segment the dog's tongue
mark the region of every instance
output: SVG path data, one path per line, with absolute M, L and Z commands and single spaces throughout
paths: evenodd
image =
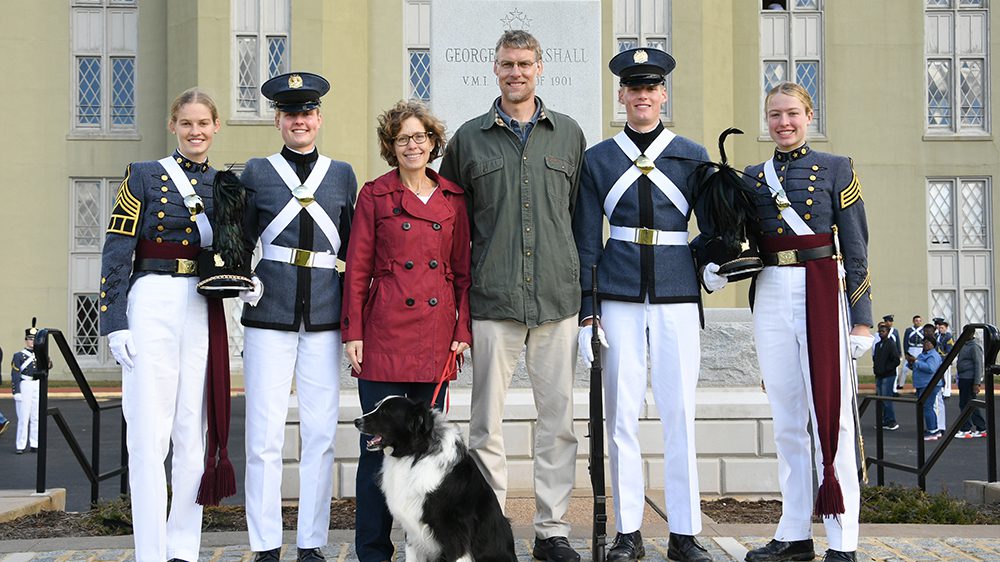
M 370 450 L 377 450 L 380 448 L 382 440 L 382 436 L 377 435 L 367 442 L 367 448 Z

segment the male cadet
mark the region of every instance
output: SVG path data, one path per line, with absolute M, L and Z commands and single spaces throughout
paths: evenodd
M 319 548 L 327 544 L 332 486 L 335 429 L 337 425 L 342 348 L 339 327 L 341 308 L 341 287 L 335 263 L 345 255 L 358 182 L 350 165 L 319 155 L 315 142 L 322 123 L 320 99 L 331 87 L 323 77 L 305 72 L 278 75 L 261 85 L 262 94 L 274 103 L 276 126 L 285 144 L 278 154 L 249 160 L 241 177 L 250 195 L 246 212 L 245 230 L 251 242 L 260 240 L 262 258 L 255 268 L 255 289 L 240 296 L 247 303 L 243 310 L 246 401 L 246 506 L 250 544 L 257 561 L 278 561 L 282 544 L 281 486 L 283 445 L 292 377 L 296 380 L 302 446 L 299 470 L 299 505 L 297 525 L 298 561 L 324 560 Z
M 25 330 L 25 347 L 13 355 L 11 364 L 12 368 L 11 376 L 12 390 L 16 404 L 17 424 L 17 429 L 15 446 L 17 454 L 22 454 L 30 447 L 31 452 L 36 452 L 38 445 L 39 383 L 36 360 L 33 350 L 34 340 L 37 330 L 33 318 L 32 327 Z
M 573 240 L 571 219 L 585 144 L 583 133 L 575 120 L 547 108 L 535 94 L 536 80 L 543 71 L 541 46 L 533 36 L 522 30 L 506 31 L 496 43 L 494 69 L 501 93 L 486 113 L 463 124 L 450 141 L 440 168 L 440 174 L 464 187 L 468 197 L 472 238 L 473 281 L 470 293 L 473 340 L 473 378 L 469 448 L 503 507 L 506 499 L 507 475 L 502 423 L 506 395 L 521 349 L 526 347 L 525 358 L 538 414 L 535 448 L 534 478 L 536 501 L 534 557 L 559 562 L 580 560 L 567 541 L 570 526 L 565 517 L 574 480 L 577 440 L 573 432 L 573 381 L 576 353 L 576 316 L 579 308 L 578 259 Z
M 916 357 L 921 352 L 922 346 L 922 329 L 923 323 L 921 315 L 916 315 L 912 317 L 912 325 L 905 330 L 903 338 L 906 352 Z M 901 390 L 905 384 L 907 368 L 901 368 L 896 383 L 896 390 Z
M 888 329 L 888 336 L 893 342 L 899 353 L 900 357 L 902 357 L 903 346 L 903 342 L 897 329 L 893 326 L 894 320 L 894 314 L 886 314 L 882 319 Z M 898 380 L 900 368 L 897 367 L 896 377 Z M 876 336 L 874 341 L 878 341 L 880 337 Z M 874 342 L 873 344 L 873 354 L 874 352 Z
M 644 509 L 643 466 L 638 437 L 638 424 L 647 386 L 647 350 L 654 398 L 661 417 L 664 448 L 664 492 L 670 530 L 667 556 L 674 561 L 706 561 L 712 558 L 693 536 L 701 531 L 701 511 L 695 452 L 695 393 L 700 367 L 700 286 L 688 240 L 688 218 L 698 196 L 687 178 L 709 157 L 704 147 L 665 128 L 660 120 L 661 107 L 667 100 L 664 77 L 674 69 L 675 61 L 668 53 L 650 47 L 619 52 L 609 63 L 610 71 L 621 78 L 618 99 L 626 108 L 627 122 L 623 131 L 589 149 L 585 156 L 574 222 L 574 233 L 580 258 L 580 279 L 583 291 L 579 348 L 586 362 L 594 361 L 590 345 L 593 317 L 591 267 L 598 264 L 598 289 L 601 302 L 600 321 L 608 346 L 604 359 L 606 421 L 617 534 L 606 558 L 613 562 L 632 562 L 645 555 L 640 529 Z M 603 245 L 603 217 L 610 223 L 610 239 Z M 696 207 L 699 224 L 703 219 L 702 207 Z
M 936 348 L 942 358 L 946 357 L 951 351 L 954 346 L 954 340 L 953 335 L 950 331 L 949 324 L 945 319 L 939 317 L 932 320 L 937 331 L 936 338 L 937 343 Z M 944 380 L 944 389 L 941 394 L 942 398 L 949 398 L 951 395 L 951 390 L 954 364 L 949 367 Z M 944 429 L 943 415 L 939 415 L 939 428 Z

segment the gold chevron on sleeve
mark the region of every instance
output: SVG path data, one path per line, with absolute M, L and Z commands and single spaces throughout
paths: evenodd
M 845 209 L 856 202 L 862 199 L 861 186 L 856 174 L 852 172 L 852 182 L 840 192 L 840 208 Z
M 131 167 L 129 166 L 126 175 L 117 192 L 114 210 L 113 210 L 107 232 L 120 234 L 128 236 L 135 236 L 141 207 L 141 203 L 129 190 L 128 183 L 131 171 Z
M 870 276 L 867 272 L 864 279 L 850 296 L 850 303 L 852 306 L 857 303 L 864 294 L 871 288 L 870 280 Z

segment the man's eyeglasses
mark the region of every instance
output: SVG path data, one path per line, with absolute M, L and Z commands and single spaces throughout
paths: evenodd
M 395 137 L 394 140 L 395 145 L 402 147 L 408 145 L 411 139 L 418 145 L 424 144 L 429 138 L 433 136 L 433 132 L 419 132 L 411 135 L 400 135 Z
M 532 68 L 536 63 L 536 61 L 531 61 L 524 60 L 520 61 L 498 61 L 497 64 L 501 71 L 507 73 L 512 72 L 515 67 L 516 67 L 523 72 L 526 72 Z

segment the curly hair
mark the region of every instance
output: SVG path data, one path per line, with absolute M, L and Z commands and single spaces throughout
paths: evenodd
M 422 103 L 410 100 L 401 100 L 392 107 L 381 114 L 378 118 L 377 132 L 379 141 L 380 155 L 391 167 L 398 167 L 399 163 L 395 151 L 395 138 L 402 128 L 402 122 L 412 117 L 419 119 L 431 137 L 434 146 L 430 152 L 429 162 L 433 161 L 442 154 L 446 141 L 445 127 L 442 121 L 432 114 L 428 108 Z

